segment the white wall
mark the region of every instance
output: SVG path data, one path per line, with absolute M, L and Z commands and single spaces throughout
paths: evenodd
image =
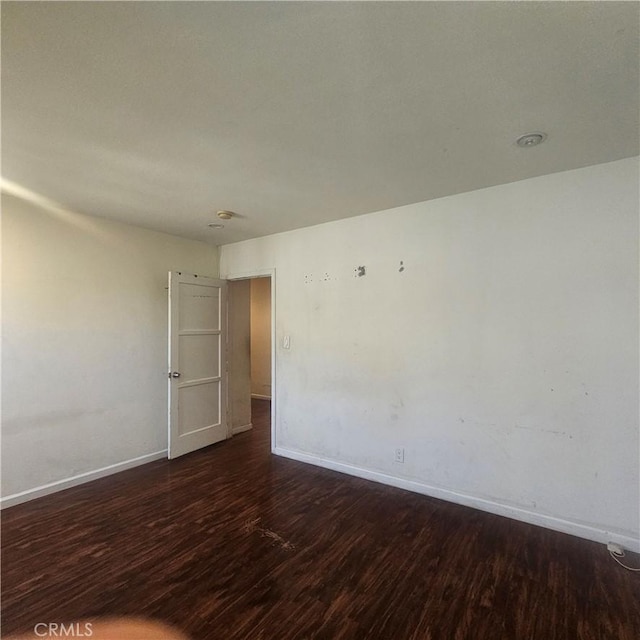
M 250 280 L 251 285 L 251 393 L 256 396 L 271 398 L 271 278 L 255 278 Z
M 3 194 L 2 246 L 3 252 L 2 301 L 3 310 L 2 389 L 2 496 L 25 493 L 32 498 L 45 485 L 66 486 L 65 480 L 108 467 L 113 471 L 161 455 L 167 446 L 167 274 L 168 270 L 181 270 L 217 277 L 217 248 L 198 242 L 59 210 L 47 210 Z M 10 504 L 21 496 L 3 502 Z
M 276 452 L 285 455 L 599 540 L 613 539 L 637 547 L 639 514 L 638 439 L 638 159 L 634 158 L 495 187 L 221 247 L 221 275 L 276 267 L 277 399 Z M 394 448 L 405 447 L 405 463 L 394 463 Z M 281 348 L 285 334 L 291 335 L 291 350 Z M 367 268 L 364 277 L 356 274 L 359 265 Z
M 239 433 L 251 428 L 251 285 L 249 280 L 238 280 L 228 282 L 228 321 L 229 343 L 228 357 L 229 361 L 228 378 L 229 390 L 228 417 L 230 422 L 232 433 Z

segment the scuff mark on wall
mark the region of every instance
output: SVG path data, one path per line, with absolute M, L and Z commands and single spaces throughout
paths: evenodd
M 355 277 L 362 277 L 366 275 L 366 267 L 364 266 L 357 266 L 355 270 Z
M 565 431 L 556 430 L 530 427 L 521 426 L 515 423 L 514 428 L 522 430 L 532 431 L 536 432 L 567 436 L 567 434 L 571 440 L 573 436 Z

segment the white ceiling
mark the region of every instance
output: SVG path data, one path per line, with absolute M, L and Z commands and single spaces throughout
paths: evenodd
M 221 244 L 531 177 L 632 156 L 639 153 L 639 4 L 635 2 L 470 2 L 258 2 L 2 2 L 2 153 L 3 177 L 74 210 Z M 549 139 L 540 147 L 521 149 L 513 144 L 519 133 L 545 130 Z M 218 232 L 207 228 L 217 209 L 231 209 L 241 214 Z

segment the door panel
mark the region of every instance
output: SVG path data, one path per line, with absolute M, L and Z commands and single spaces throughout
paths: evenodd
M 179 316 L 179 330 L 218 330 L 220 326 L 220 288 L 201 282 L 191 284 L 179 282 L 179 303 L 181 312 Z M 212 281 L 213 279 L 199 277 L 200 280 Z
M 199 431 L 221 423 L 220 414 L 219 391 L 218 393 L 219 382 L 205 382 L 200 384 L 186 385 L 181 385 L 178 392 L 179 432 L 181 436 Z
M 173 458 L 228 438 L 225 401 L 226 397 L 226 283 L 220 280 L 176 272 L 171 272 L 169 279 L 169 458 Z
M 211 377 L 219 377 L 221 369 L 220 354 L 220 334 L 196 334 L 192 335 L 179 335 L 179 370 L 185 380 L 190 380 Z

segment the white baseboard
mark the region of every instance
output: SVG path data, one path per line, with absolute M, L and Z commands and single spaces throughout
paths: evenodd
M 572 535 L 605 544 L 610 540 L 631 551 L 640 552 L 640 539 L 632 534 L 617 533 L 598 527 L 543 514 L 466 494 L 402 478 L 301 452 L 280 447 L 275 447 L 273 454 L 365 479 L 477 509 Z
M 162 459 L 167 457 L 167 450 L 165 450 L 145 455 L 74 476 L 11 495 L 5 497 L 0 500 L 0 509 L 6 508 L 63 490 L 135 467 L 157 460 Z
M 232 431 L 232 436 L 252 429 L 252 423 L 249 423 L 244 425 L 233 427 L 232 428 L 231 433 Z
M 251 393 L 251 398 L 266 400 L 271 400 L 271 396 L 265 395 Z

